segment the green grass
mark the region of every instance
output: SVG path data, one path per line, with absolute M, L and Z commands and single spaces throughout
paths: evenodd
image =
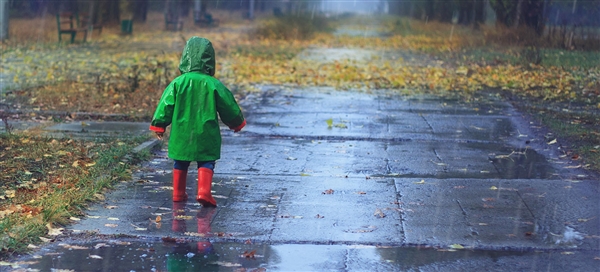
M 39 237 L 46 237 L 50 227 L 57 228 L 69 223 L 71 217 L 81 216 L 87 205 L 96 200 L 117 182 L 130 179 L 132 170 L 137 161 L 149 159 L 149 152 L 131 155 L 130 151 L 148 137 L 139 137 L 125 140 L 107 139 L 88 141 L 78 141 L 66 139 L 52 139 L 16 134 L 0 134 L 0 150 L 4 150 L 2 155 L 15 158 L 10 160 L 1 160 L 0 171 L 2 178 L 0 185 L 0 258 L 5 258 L 12 254 L 26 252 L 28 244 L 36 244 L 41 241 Z
M 566 148 L 563 150 L 572 152 L 570 156 L 575 156 L 581 159 L 583 165 L 588 165 L 584 167 L 594 171 L 600 171 L 600 132 L 600 116 L 578 113 L 560 113 L 544 111 L 542 112 L 537 111 L 533 113 L 541 123 L 552 131 L 558 139 Z
M 587 68 L 598 67 L 600 66 L 600 52 L 596 51 L 575 51 L 556 49 L 541 49 L 540 53 L 543 59 L 542 61 L 542 65 L 554 66 L 575 67 Z

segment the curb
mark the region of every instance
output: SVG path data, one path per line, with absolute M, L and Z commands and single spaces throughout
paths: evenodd
M 157 139 L 151 139 L 153 140 L 149 140 L 139 145 L 132 150 L 133 153 L 139 153 L 143 151 L 150 150 L 152 149 L 160 143 L 161 141 Z

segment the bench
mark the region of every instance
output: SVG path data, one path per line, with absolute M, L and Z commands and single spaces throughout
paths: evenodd
M 218 19 L 214 18 L 213 18 L 212 14 L 208 13 L 197 13 L 199 14 L 195 14 L 194 18 L 195 24 L 199 25 L 200 26 L 218 26 L 219 22 Z
M 165 20 L 166 30 L 180 31 L 183 27 L 183 20 L 177 15 L 174 14 L 176 13 L 168 12 L 170 13 L 165 13 Z
M 98 34 L 101 34 L 103 26 L 102 24 L 98 23 L 93 23 L 93 18 L 87 13 L 81 13 L 78 15 L 76 14 L 77 21 L 79 21 L 79 26 L 83 28 L 87 28 L 91 33 L 94 30 L 98 30 Z
M 86 28 L 79 27 L 78 17 L 76 14 L 69 12 L 56 13 L 56 17 L 58 29 L 58 34 L 59 42 L 62 42 L 62 34 L 67 34 L 71 35 L 71 43 L 74 43 L 76 35 L 79 32 L 83 33 L 83 42 L 87 41 L 86 40 L 87 34 L 88 29 Z

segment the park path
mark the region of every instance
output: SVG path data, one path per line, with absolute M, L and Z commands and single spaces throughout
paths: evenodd
M 102 203 L 91 207 L 87 217 L 69 227 L 69 237 L 36 253 L 39 257 L 27 268 L 92 270 L 101 266 L 107 270 L 159 270 L 206 269 L 223 271 L 237 269 L 287 271 L 291 270 L 380 271 L 465 271 L 484 268 L 499 271 L 509 270 L 596 271 L 600 254 L 600 199 L 598 177 L 580 169 L 576 163 L 561 156 L 558 144 L 508 103 L 494 95 L 483 94 L 468 101 L 422 96 L 400 96 L 389 91 L 359 92 L 317 88 L 259 86 L 261 91 L 247 95 L 240 103 L 249 123 L 242 133 L 233 134 L 223 126 L 223 152 L 215 170 L 214 193 L 219 206 L 215 209 L 203 209 L 192 199 L 183 205 L 170 202 L 172 161 L 166 157 L 166 146 L 155 151 L 153 157 L 130 181 L 119 184 Z M 188 195 L 194 195 L 196 173 L 189 171 Z

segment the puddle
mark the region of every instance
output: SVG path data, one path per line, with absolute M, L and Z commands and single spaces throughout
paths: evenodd
M 212 243 L 208 241 L 177 243 L 173 241 L 99 241 L 77 244 L 61 244 L 38 251 L 32 258 L 13 263 L 13 268 L 37 269 L 43 271 L 57 270 L 90 271 L 172 271 L 220 271 L 224 270 L 247 271 L 334 270 L 361 270 L 373 268 L 400 270 L 415 269 L 437 263 L 453 261 L 466 261 L 473 259 L 495 262 L 500 258 L 528 257 L 544 253 L 506 251 L 462 250 L 445 250 L 393 247 L 382 247 L 358 245 L 311 245 L 305 244 L 283 245 L 255 245 L 248 241 L 244 244 L 236 243 Z
M 367 61 L 372 60 L 373 56 L 377 55 L 377 51 L 372 50 L 358 49 L 334 48 L 315 48 L 311 49 L 307 49 L 303 51 L 297 56 L 299 59 L 316 61 L 323 62 L 328 62 L 348 60 L 359 61 Z
M 333 35 L 340 36 L 364 37 L 386 37 L 391 36 L 391 34 L 385 32 L 377 31 L 377 27 L 374 27 L 370 29 L 369 28 L 361 30 L 361 29 L 340 28 L 335 31 Z
M 512 150 L 506 149 L 504 153 L 490 155 L 490 160 L 501 175 L 501 178 L 510 179 L 547 179 L 551 177 L 554 172 L 553 168 L 548 162 L 544 156 L 531 149 L 519 150 Z

